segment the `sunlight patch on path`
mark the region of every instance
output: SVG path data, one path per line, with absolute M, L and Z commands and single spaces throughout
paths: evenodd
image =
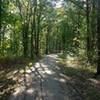
M 16 87 L 15 92 L 14 92 L 9 100 L 25 100 L 23 99 L 28 100 L 68 100 L 70 99 L 66 99 L 66 96 L 64 91 L 60 86 L 61 82 L 63 85 L 67 82 L 66 81 L 65 77 L 61 76 L 59 72 L 60 69 L 59 68 L 56 64 L 57 60 L 58 60 L 58 56 L 54 54 L 50 54 L 52 55 L 48 55 L 44 57 L 45 58 L 39 61 L 40 62 L 35 63 L 35 65 L 28 68 L 24 70 L 24 72 L 23 77 L 19 79 L 19 85 L 20 86 Z

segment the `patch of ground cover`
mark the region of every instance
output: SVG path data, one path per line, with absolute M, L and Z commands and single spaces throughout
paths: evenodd
M 7 100 L 8 96 L 12 93 L 14 92 L 14 88 L 18 85 L 18 79 L 22 77 L 25 72 L 26 69 L 27 71 L 28 67 L 34 66 L 33 65 L 35 61 L 31 60 L 27 58 L 24 58 L 20 57 L 18 58 L 1 58 L 0 61 L 0 100 Z
M 70 59 L 60 59 L 58 63 L 57 64 L 60 68 L 62 71 L 62 73 L 68 77 L 70 77 L 70 80 L 66 81 L 66 84 L 70 91 L 69 95 L 70 94 L 72 97 L 73 95 L 74 100 L 100 100 L 100 76 L 99 76 L 95 79 L 96 78 L 92 78 L 94 74 L 95 70 L 95 67 L 86 66 L 84 62 L 84 66 L 81 61 L 76 59 L 75 60 L 73 59 L 74 60 Z

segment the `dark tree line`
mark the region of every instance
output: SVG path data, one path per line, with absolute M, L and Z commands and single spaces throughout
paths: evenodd
M 43 55 L 41 54 L 57 53 L 62 52 L 65 56 L 71 52 L 79 56 L 84 57 L 84 59 L 87 59 L 87 63 L 95 63 L 97 66 L 97 73 L 95 74 L 100 74 L 100 42 L 99 44 L 100 38 L 100 0 L 62 0 L 64 1 L 56 0 L 0 0 L 0 56 L 2 57 L 13 56 L 17 57 L 19 56 L 23 56 L 33 58 L 36 56 Z M 58 4 L 57 6 L 57 1 L 61 3 L 60 8 Z

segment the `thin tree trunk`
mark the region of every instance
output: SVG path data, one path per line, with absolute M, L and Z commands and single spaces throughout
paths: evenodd
M 35 21 L 36 17 L 35 19 L 36 13 L 36 5 L 34 8 L 34 12 L 32 21 L 31 28 L 31 57 L 32 59 L 34 55 L 34 51 L 35 47 L 34 49 L 35 45 L 34 47 L 34 42 L 33 38 L 36 37 L 34 35 L 36 34 L 35 29 L 36 24 L 35 26 Z
M 98 39 L 97 43 L 98 42 L 97 46 L 98 44 L 98 60 L 97 71 L 96 75 L 97 73 L 97 75 L 100 74 L 100 0 L 97 1 L 98 4 L 97 9 L 98 9 L 97 22 L 97 29 Z
M 50 30 L 50 26 L 49 24 L 47 28 L 46 39 L 46 48 L 45 53 L 48 54 L 49 52 L 49 36 Z
M 90 16 L 89 5 L 89 0 L 86 0 L 86 6 L 87 4 L 86 11 L 86 17 L 87 29 L 87 53 L 88 61 L 90 61 L 90 48 L 91 50 L 90 45 L 90 21 L 89 14 Z

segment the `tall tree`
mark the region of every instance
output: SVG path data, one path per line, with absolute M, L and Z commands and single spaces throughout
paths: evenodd
M 96 72 L 97 75 L 100 74 L 100 0 L 97 0 L 97 30 L 98 38 L 96 39 L 98 39 L 97 43 L 98 51 L 98 61 L 97 64 L 98 62 L 97 69 L 97 74 Z

